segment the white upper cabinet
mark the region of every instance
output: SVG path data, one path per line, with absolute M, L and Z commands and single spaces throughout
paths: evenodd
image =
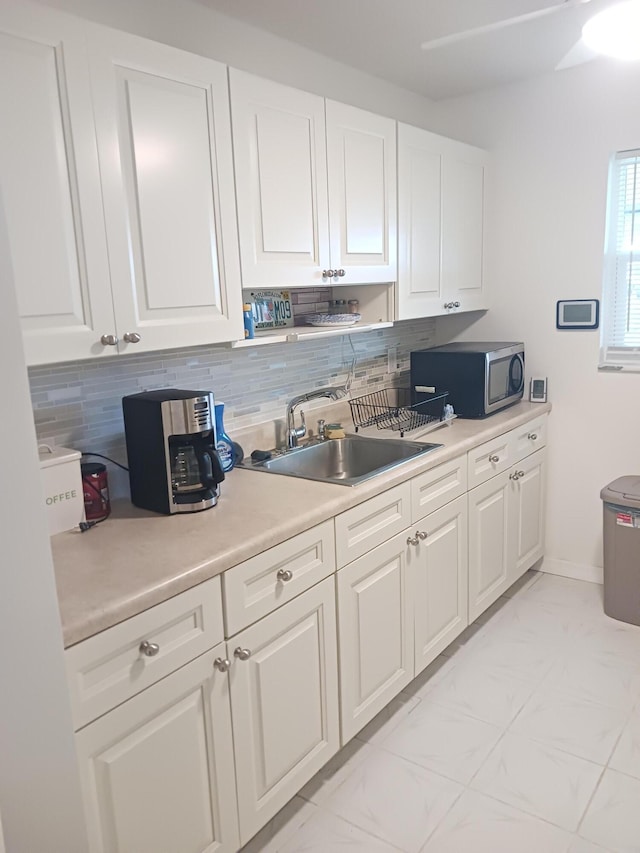
M 445 139 L 443 145 L 442 188 L 442 275 L 443 289 L 448 301 L 454 301 L 454 307 L 463 310 L 474 310 L 486 307 L 486 298 L 483 292 L 483 247 L 486 152 L 453 140 Z
M 486 308 L 486 300 L 483 278 L 483 264 L 486 152 L 411 126 L 398 124 L 398 264 L 397 319 L 406 319 Z
M 243 333 L 233 174 L 233 165 L 226 67 L 214 61 L 102 27 L 89 28 L 89 52 L 117 331 L 122 351 L 197 345 L 233 340 Z
M 231 100 L 242 277 L 243 288 L 312 286 L 322 284 L 366 284 L 396 281 L 396 184 L 395 121 L 231 69 L 230 74 Z
M 396 215 L 397 199 L 395 121 L 343 104 L 327 100 L 326 107 L 330 234 L 332 272 L 337 270 L 339 283 L 378 283 L 395 281 L 397 276 L 397 244 Z
M 244 288 L 271 286 L 310 286 L 323 283 L 322 272 L 329 267 L 329 249 L 324 98 L 230 69 L 231 99 L 240 243 L 243 283 Z
M 7 218 L 19 309 L 22 320 L 27 363 L 38 364 L 113 353 L 113 347 L 101 346 L 100 336 L 115 329 L 111 295 L 91 97 L 82 24 L 78 20 L 40 6 L 20 3 L 3 2 L 0 12 L 0 112 L 3 121 L 0 136 L 0 181 Z

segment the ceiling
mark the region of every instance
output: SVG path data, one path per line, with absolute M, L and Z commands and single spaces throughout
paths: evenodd
M 616 0 L 585 0 L 584 5 L 572 5 L 564 0 L 198 0 L 204 5 L 378 77 L 435 100 L 471 93 L 550 72 L 580 40 L 582 24 L 596 12 L 613 4 Z M 427 51 L 420 48 L 422 42 L 508 18 L 526 14 L 551 6 L 565 5 L 556 13 Z

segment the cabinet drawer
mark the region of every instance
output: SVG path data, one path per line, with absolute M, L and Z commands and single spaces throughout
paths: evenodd
M 284 542 L 244 562 L 224 573 L 222 581 L 224 598 L 226 637 L 231 636 L 288 601 L 335 571 L 336 564 L 333 522 L 327 521 Z
M 514 447 L 511 437 L 511 433 L 506 433 L 473 449 L 467 454 L 468 464 L 468 489 L 470 490 L 509 468 L 514 461 L 513 452 Z
M 411 480 L 412 524 L 443 506 L 450 501 L 464 494 L 467 490 L 467 456 L 463 455 L 426 472 L 422 475 Z
M 361 556 L 411 524 L 411 484 L 407 482 L 391 489 L 335 517 L 336 551 L 338 569 Z
M 117 625 L 66 650 L 65 656 L 75 730 L 78 729 L 208 650 L 224 639 L 220 579 L 216 577 Z M 158 646 L 157 650 L 151 646 L 152 655 L 145 654 L 141 647 L 144 642 Z
M 512 454 L 514 462 L 527 456 L 546 445 L 547 441 L 547 415 L 545 414 L 537 418 L 526 423 L 510 432 L 510 436 L 512 445 Z

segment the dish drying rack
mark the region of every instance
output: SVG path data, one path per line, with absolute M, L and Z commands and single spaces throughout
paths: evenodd
M 425 433 L 444 425 L 448 425 L 455 419 L 455 415 L 446 416 L 445 411 L 449 392 L 435 393 L 421 393 L 419 402 L 411 403 L 411 388 L 385 388 L 350 400 L 349 403 L 356 434 L 360 428 L 375 427 L 380 430 L 392 430 L 400 433 L 400 437 L 404 437 L 405 433 L 419 430 Z

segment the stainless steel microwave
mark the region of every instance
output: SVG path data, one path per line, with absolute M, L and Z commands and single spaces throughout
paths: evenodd
M 423 394 L 449 391 L 448 401 L 452 404 L 456 415 L 467 418 L 480 418 L 491 414 L 522 399 L 524 388 L 524 344 L 520 342 L 460 342 L 413 352 L 410 357 L 412 397 L 412 403 L 420 403 Z

